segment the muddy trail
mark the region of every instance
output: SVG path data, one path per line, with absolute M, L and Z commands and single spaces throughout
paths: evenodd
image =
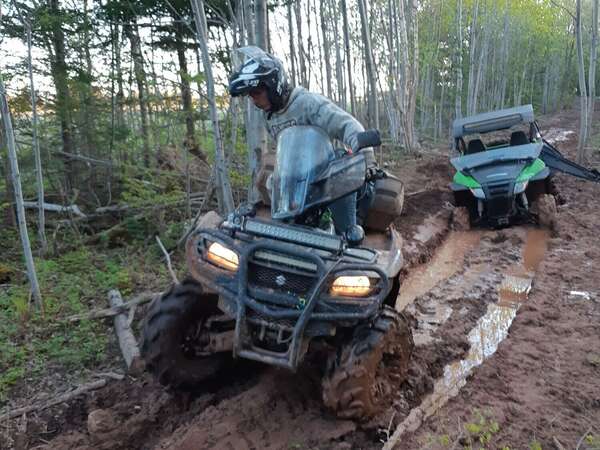
M 446 158 L 435 154 L 394 169 L 406 183 L 407 196 L 403 214 L 397 224 L 404 241 L 405 270 L 396 308 L 410 314 L 415 345 L 407 380 L 391 387 L 390 407 L 366 423 L 336 419 L 322 406 L 320 384 L 323 361 L 315 355 L 296 374 L 239 360 L 196 393 L 185 395 L 169 393 L 147 376 L 110 382 L 107 387 L 30 417 L 13 421 L 0 448 L 76 449 L 290 449 L 449 448 L 468 445 L 479 438 L 464 427 L 481 409 L 495 424 L 483 447 L 527 448 L 533 440 L 548 448 L 558 442 L 573 449 L 582 435 L 595 432 L 600 438 L 600 247 L 598 243 L 600 186 L 559 175 L 559 223 L 556 235 L 531 225 L 498 230 L 456 230 L 447 186 L 451 172 Z M 561 150 L 572 151 L 574 135 L 565 133 L 576 126 L 567 115 L 543 124 L 555 135 Z

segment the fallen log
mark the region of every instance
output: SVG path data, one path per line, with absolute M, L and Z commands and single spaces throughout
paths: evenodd
M 104 387 L 107 383 L 106 379 L 99 380 L 82 385 L 72 391 L 66 393 L 44 403 L 41 403 L 30 405 L 12 410 L 0 416 L 0 422 L 27 414 L 34 411 L 39 411 L 47 409 L 58 404 L 66 402 L 84 393 Z
M 126 363 L 128 369 L 130 373 L 139 373 L 143 371 L 144 365 L 136 340 L 128 323 L 128 318 L 126 314 L 121 313 L 114 316 L 114 324 L 120 348 Z M 109 302 L 112 308 L 122 307 L 124 303 L 121 294 L 117 289 L 109 291 L 108 296 Z
M 106 308 L 93 310 L 86 313 L 77 314 L 66 318 L 64 320 L 71 323 L 83 320 L 90 320 L 113 317 L 137 306 L 149 302 L 162 293 L 158 292 L 145 292 L 136 296 L 130 300 L 117 307 Z
M 43 202 L 43 209 L 47 211 L 63 213 L 70 213 L 75 215 L 79 217 L 85 218 L 86 216 L 80 209 L 77 205 L 68 205 L 68 206 Z M 23 204 L 25 208 L 32 209 L 38 209 L 38 202 L 24 201 Z
M 54 154 L 55 155 L 65 159 L 79 161 L 84 162 L 90 164 L 100 165 L 108 167 L 113 167 L 114 164 L 110 161 L 100 160 L 80 155 L 73 154 L 61 151 L 55 151 Z

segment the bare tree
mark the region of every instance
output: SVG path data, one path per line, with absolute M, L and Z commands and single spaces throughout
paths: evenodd
M 348 16 L 347 9 L 346 0 L 341 0 L 340 3 L 342 11 L 343 25 L 344 42 L 346 63 L 347 69 L 347 79 L 348 89 L 350 93 L 351 105 L 351 112 L 353 116 L 357 114 L 356 108 L 356 104 L 353 80 L 352 73 L 352 68 L 350 48 L 349 34 L 350 34 L 348 22 Z
M 137 24 L 133 18 L 132 22 L 124 24 L 124 34 L 129 38 L 131 49 L 131 54 L 134 65 L 134 70 L 138 93 L 138 103 L 140 111 L 142 139 L 143 147 L 143 160 L 146 167 L 150 167 L 150 153 L 149 134 L 148 117 L 147 94 L 146 82 L 142 55 L 140 38 Z
M 457 35 L 456 58 L 455 65 L 456 63 L 456 77 L 455 110 L 455 114 L 456 118 L 462 118 L 462 101 L 463 79 L 463 63 L 462 52 L 463 46 L 462 39 L 463 41 L 462 32 L 462 0 L 457 0 L 457 10 L 456 14 L 457 20 Z
M 213 128 L 215 147 L 215 168 L 219 208 L 221 212 L 227 214 L 234 210 L 234 205 L 232 193 L 225 162 L 223 147 L 215 98 L 214 81 L 210 59 L 207 40 L 207 26 L 203 0 L 192 0 L 191 3 L 194 13 L 197 32 L 197 40 L 200 46 L 206 79 L 207 95 Z
M 0 110 L 1 116 L 4 126 L 11 170 L 12 184 L 14 190 L 18 224 L 27 269 L 27 273 L 33 297 L 39 309 L 43 311 L 43 303 L 36 272 L 27 229 L 26 221 L 17 156 L 15 138 L 5 89 L 1 73 L 0 75 Z
M 589 90 L 588 95 L 587 132 L 586 140 L 592 132 L 593 117 L 595 106 L 595 98 L 596 92 L 595 88 L 596 80 L 597 51 L 598 41 L 598 16 L 599 0 L 592 0 L 592 18 L 590 51 L 588 81 Z M 584 149 L 583 160 L 586 156 Z
M 587 93 L 585 75 L 583 48 L 582 26 L 581 15 L 581 0 L 577 0 L 576 3 L 575 29 L 578 64 L 578 71 L 580 102 L 580 129 L 577 150 L 577 160 L 579 163 L 583 162 L 585 150 L 585 145 L 587 134 L 587 116 L 588 112 L 587 103 Z
M 367 13 L 367 7 L 366 0 L 358 0 L 359 12 L 360 12 L 362 36 L 364 47 L 366 62 L 366 66 L 368 77 L 369 93 L 368 98 L 369 124 L 378 129 L 379 127 L 379 118 L 377 96 L 377 85 L 371 45 L 371 38 L 370 34 Z
M 44 203 L 44 191 L 42 165 L 38 137 L 38 128 L 37 99 L 33 75 L 32 48 L 32 35 L 31 22 L 23 16 L 19 7 L 15 3 L 15 8 L 24 27 L 26 32 L 27 50 L 27 60 L 29 79 L 30 95 L 32 111 L 32 148 L 34 156 L 36 172 L 36 183 L 38 210 L 38 235 L 41 247 L 41 254 L 44 255 L 47 251 L 47 241 L 45 233 L 45 213 L 43 205 Z

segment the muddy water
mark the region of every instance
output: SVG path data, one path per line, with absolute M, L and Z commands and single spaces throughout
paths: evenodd
M 445 366 L 443 376 L 435 382 L 433 391 L 418 407 L 414 408 L 406 418 L 398 427 L 388 442 L 384 445 L 384 449 L 392 449 L 404 433 L 417 430 L 425 419 L 431 416 L 459 392 L 464 385 L 469 374 L 486 359 L 495 353 L 499 345 L 506 337 L 511 324 L 521 303 L 525 301 L 530 291 L 535 271 L 542 260 L 547 247 L 549 234 L 546 230 L 530 229 L 527 234 L 522 254 L 522 264 L 509 270 L 504 276 L 498 290 L 498 302 L 489 305 L 485 314 L 479 320 L 468 336 L 470 347 L 469 352 L 465 359 Z
M 479 243 L 481 236 L 481 232 L 477 231 L 471 232 L 452 232 L 441 247 L 436 253 L 432 260 L 412 271 L 407 278 L 403 280 L 396 303 L 396 310 L 401 311 L 416 298 L 424 294 L 433 288 L 438 283 L 450 277 L 460 269 L 463 265 L 465 254 Z

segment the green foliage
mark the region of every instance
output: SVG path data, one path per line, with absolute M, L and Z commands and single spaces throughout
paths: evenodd
M 32 306 L 25 275 L 11 278 L 11 285 L 0 286 L 0 404 L 6 401 L 12 387 L 17 387 L 26 375 L 29 383 L 32 377 L 43 377 L 50 371 L 73 373 L 85 368 L 92 367 L 106 360 L 108 352 L 108 338 L 111 334 L 106 327 L 111 325 L 100 321 L 81 321 L 70 323 L 61 319 L 94 308 L 106 306 L 106 294 L 109 289 L 118 288 L 125 297 L 135 290 L 134 278 L 140 276 L 136 272 L 140 268 L 116 254 L 99 253 L 98 249 L 78 248 L 53 259 L 39 259 L 35 261 L 45 306 L 43 315 Z M 144 261 L 160 264 L 159 259 L 142 255 Z M 13 245 L 18 245 L 18 241 L 13 241 Z
M 484 447 L 489 444 L 494 434 L 499 431 L 499 426 L 497 422 L 486 413 L 482 413 L 481 411 L 476 409 L 474 412 L 474 420 L 465 424 L 464 427 L 467 434 L 467 440 L 469 447 L 475 443 Z
M 600 435 L 597 435 L 589 433 L 585 436 L 584 441 L 590 450 L 596 450 L 600 449 Z
M 542 450 L 542 446 L 541 443 L 536 440 L 533 440 L 529 445 L 529 449 L 532 450 Z

